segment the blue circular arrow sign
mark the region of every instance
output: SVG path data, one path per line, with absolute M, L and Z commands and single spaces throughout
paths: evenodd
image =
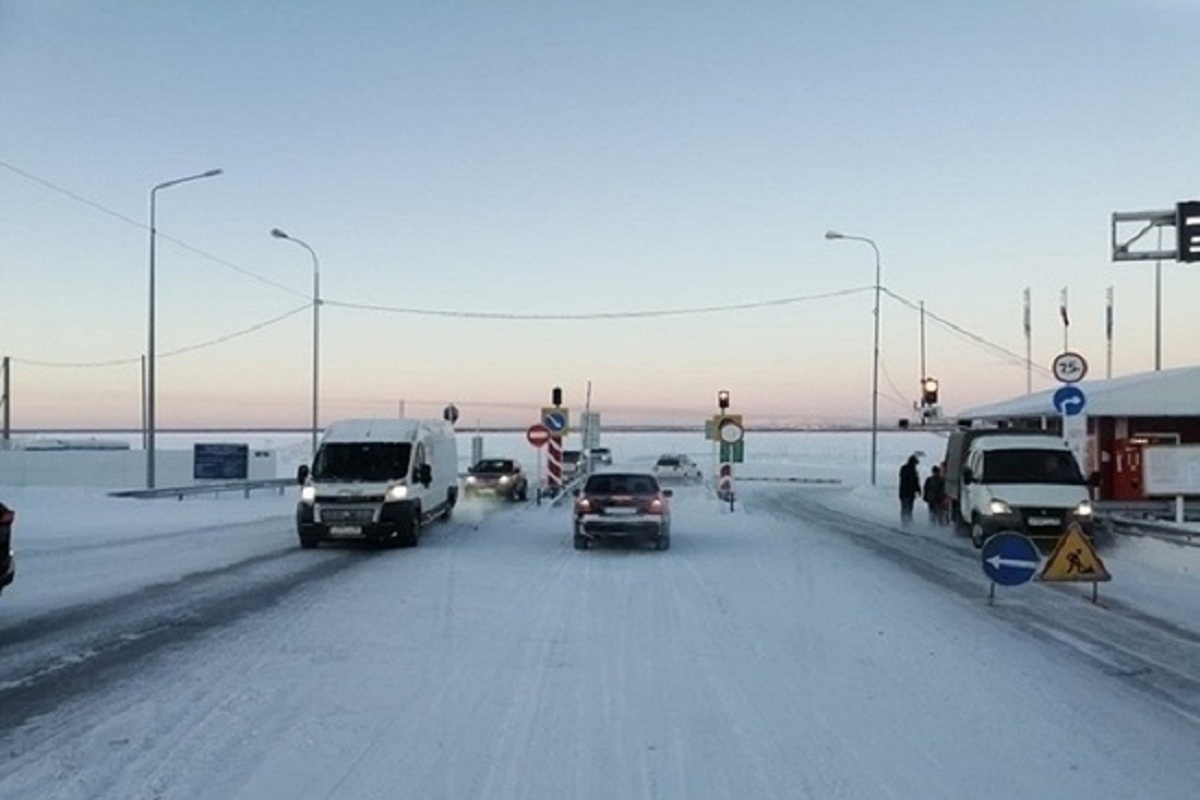
M 1010 532 L 1000 532 L 987 539 L 982 550 L 982 564 L 985 574 L 995 583 L 1007 586 L 1020 585 L 1030 580 L 1041 565 L 1040 555 L 1032 540 L 1022 534 Z
M 567 416 L 563 412 L 555 411 L 545 415 L 543 419 L 543 424 L 553 433 L 560 433 L 565 430 L 567 423 Z
M 1056 390 L 1052 398 L 1052 402 L 1056 411 L 1065 416 L 1075 416 L 1081 414 L 1086 406 L 1086 396 L 1080 388 L 1072 384 L 1064 386 Z

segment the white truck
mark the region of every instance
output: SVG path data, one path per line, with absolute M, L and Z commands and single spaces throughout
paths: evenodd
M 1072 522 L 1077 522 L 1089 537 L 1093 535 L 1095 523 L 1089 488 L 1095 481 L 1085 478 L 1068 444 L 1056 435 L 1042 432 L 1007 429 L 964 429 L 952 433 L 948 441 L 945 462 L 945 486 L 952 517 L 960 530 L 969 533 L 975 547 L 980 548 L 988 537 L 999 531 L 1019 532 L 1037 540 L 1057 540 Z
M 300 465 L 297 476 L 301 491 L 296 513 L 297 531 L 302 548 L 315 548 L 321 541 L 353 539 L 394 546 L 416 546 L 424 524 L 439 517 L 449 518 L 458 497 L 458 464 L 456 439 L 452 425 L 442 420 L 396 419 L 352 419 L 328 425 L 311 465 Z

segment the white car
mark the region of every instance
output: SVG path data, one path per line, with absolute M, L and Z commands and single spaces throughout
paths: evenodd
M 583 468 L 582 452 L 578 450 L 565 450 L 562 452 L 561 473 L 564 481 L 569 481 L 579 476 Z
M 653 473 L 660 482 L 700 482 L 702 475 L 699 467 L 689 456 L 681 454 L 665 454 L 659 457 L 653 468 Z

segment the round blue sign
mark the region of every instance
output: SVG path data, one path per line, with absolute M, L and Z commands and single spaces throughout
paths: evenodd
M 1029 581 L 1041 566 L 1040 554 L 1033 542 L 1026 536 L 1013 532 L 998 532 L 985 541 L 981 554 L 983 571 L 995 583 L 1007 586 L 1019 585 Z
M 1075 416 L 1081 414 L 1086 406 L 1086 396 L 1080 388 L 1072 384 L 1064 386 L 1056 390 L 1052 398 L 1052 402 L 1056 411 L 1065 416 Z
M 543 424 L 553 433 L 560 433 L 566 429 L 567 423 L 567 419 L 566 414 L 556 411 L 546 414 L 543 420 Z

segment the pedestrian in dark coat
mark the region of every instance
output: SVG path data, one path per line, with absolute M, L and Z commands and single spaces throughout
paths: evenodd
M 944 477 L 939 467 L 933 466 L 929 477 L 925 480 L 922 493 L 924 499 L 928 507 L 930 523 L 936 525 L 944 525 L 948 520 Z
M 913 454 L 899 470 L 899 496 L 901 507 L 901 523 L 906 527 L 911 523 L 915 501 L 921 494 L 921 483 L 918 471 L 918 457 Z

